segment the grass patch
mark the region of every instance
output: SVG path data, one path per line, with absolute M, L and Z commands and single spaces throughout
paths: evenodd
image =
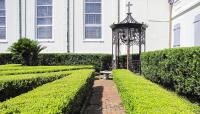
M 178 96 L 174 93 L 168 91 L 158 85 L 155 84 L 147 80 L 143 77 L 134 74 L 127 70 L 115 70 L 113 71 L 114 81 L 115 81 L 124 104 L 127 114 L 199 114 L 200 112 L 200 108 L 197 106 L 182 98 Z

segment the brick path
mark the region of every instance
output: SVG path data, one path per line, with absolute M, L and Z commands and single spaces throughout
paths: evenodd
M 89 102 L 87 107 L 86 108 L 84 112 L 84 114 L 125 114 L 125 112 L 119 95 L 115 84 L 114 81 L 110 80 L 95 80 L 92 92 L 92 95 Z

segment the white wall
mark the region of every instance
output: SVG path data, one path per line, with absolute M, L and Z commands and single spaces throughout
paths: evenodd
M 6 41 L 0 41 L 0 52 L 3 53 L 8 52 L 7 50 L 10 45 L 18 40 L 19 36 L 19 5 L 18 0 L 6 0 L 6 17 L 7 15 L 6 22 L 6 31 L 7 29 L 6 37 Z
M 117 22 L 117 13 L 118 9 L 117 0 L 102 0 L 102 41 L 85 41 L 84 38 L 84 0 L 74 0 L 75 5 L 74 10 L 74 45 L 75 49 L 74 52 L 77 53 L 111 53 L 112 49 L 112 32 L 110 26 L 113 22 Z M 73 31 L 72 32 L 73 34 Z
M 172 27 L 177 24 L 180 24 L 180 46 L 183 47 L 189 47 L 194 46 L 194 20 L 196 15 L 200 14 L 200 0 L 180 0 L 180 2 L 179 2 L 174 5 L 173 12 L 173 16 Z M 172 38 L 173 40 L 172 45 L 173 47 L 174 39 L 174 33 L 172 29 Z
M 135 20 L 141 23 L 142 22 L 146 23 L 148 26 L 147 30 L 146 31 L 146 51 L 160 50 L 163 49 L 168 48 L 169 28 L 169 20 L 168 22 L 169 12 L 168 2 L 167 0 L 122 0 L 121 3 L 122 7 L 121 14 L 122 18 L 120 19 L 123 20 L 126 16 L 125 12 L 127 12 L 127 9 L 126 4 L 130 1 L 133 5 L 131 8 L 132 15 Z M 133 53 L 138 52 L 138 47 L 134 46 L 132 51 Z M 122 54 L 126 53 L 126 47 L 122 46 L 124 47 L 123 50 Z

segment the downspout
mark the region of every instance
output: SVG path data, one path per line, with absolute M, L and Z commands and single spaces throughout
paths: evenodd
M 68 0 L 67 7 L 67 52 L 70 53 L 70 30 L 69 32 L 70 28 L 70 0 Z
M 75 25 L 74 21 L 75 13 L 75 3 L 74 5 L 75 1 L 74 3 L 75 0 L 73 0 L 73 54 L 75 51 L 75 35 L 74 37 L 75 33 L 74 31 L 75 29 Z
M 21 0 L 19 0 L 19 38 L 22 38 L 22 14 L 21 13 L 22 9 L 21 2 L 22 4 Z
M 26 16 L 27 16 L 26 12 L 27 8 L 27 5 L 26 0 L 25 0 L 25 37 L 27 37 L 26 33 L 27 35 L 27 17 Z
M 118 0 L 118 24 L 120 21 L 120 0 Z
M 171 48 L 172 36 L 172 14 L 173 8 L 174 0 L 170 0 L 168 1 L 169 5 L 169 48 Z

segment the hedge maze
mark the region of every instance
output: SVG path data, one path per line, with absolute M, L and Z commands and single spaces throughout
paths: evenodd
M 83 104 L 84 100 L 88 94 L 93 84 L 93 73 L 94 71 L 92 66 L 35 66 L 27 67 L 19 65 L 0 65 L 0 114 L 15 113 L 53 113 L 60 114 L 64 113 L 71 114 L 76 114 L 80 111 Z

